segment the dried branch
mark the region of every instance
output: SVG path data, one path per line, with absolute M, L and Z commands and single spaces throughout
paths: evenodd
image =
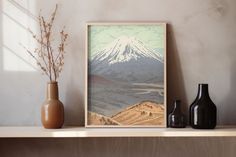
M 31 29 L 27 29 L 32 36 L 34 40 L 35 39 L 40 46 L 39 48 L 35 48 L 35 49 L 32 54 L 32 52 L 23 46 L 23 47 L 27 52 L 37 63 L 37 64 L 44 73 L 48 76 L 50 81 L 56 81 L 58 78 L 62 70 L 62 66 L 64 65 L 64 61 L 65 47 L 68 36 L 64 31 L 65 26 L 59 34 L 60 36 L 60 42 L 58 47 L 57 52 L 54 52 L 52 45 L 53 40 L 51 40 L 53 24 L 55 19 L 58 7 L 58 5 L 56 5 L 55 9 L 51 15 L 51 19 L 47 22 L 44 17 L 39 14 L 38 19 L 39 26 L 40 30 L 40 34 L 38 37 Z
M 37 58 L 33 55 L 31 51 L 26 48 L 26 47 L 21 44 L 21 45 L 31 57 L 35 60 L 37 64 L 46 75 L 49 76 L 47 69 L 43 66 Z

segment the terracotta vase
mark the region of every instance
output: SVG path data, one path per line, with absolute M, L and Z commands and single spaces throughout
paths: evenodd
M 45 102 L 43 104 L 41 108 L 41 121 L 44 127 L 44 128 L 51 129 L 55 129 L 60 128 L 63 126 L 64 120 L 64 108 L 62 103 L 58 98 L 58 86 L 57 82 L 49 82 L 47 85 L 47 98 Z

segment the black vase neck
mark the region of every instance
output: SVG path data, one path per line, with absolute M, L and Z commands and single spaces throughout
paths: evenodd
M 198 87 L 198 92 L 197 99 L 204 98 L 210 98 L 208 88 L 208 84 L 199 84 Z
M 180 100 L 176 100 L 174 103 L 174 108 L 173 112 L 176 112 L 181 113 L 181 101 Z

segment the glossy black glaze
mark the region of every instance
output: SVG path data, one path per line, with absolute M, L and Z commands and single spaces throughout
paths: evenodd
M 181 111 L 181 102 L 180 100 L 176 100 L 174 103 L 174 107 L 173 111 L 169 114 L 168 119 L 168 126 L 172 128 L 184 128 L 186 127 L 186 123 L 185 116 Z
M 215 105 L 210 98 L 208 90 L 208 84 L 199 84 L 198 87 L 198 94 L 196 98 L 192 104 L 191 104 L 189 112 L 190 117 L 189 118 L 191 127 L 197 129 L 214 129 L 216 125 L 217 110 Z

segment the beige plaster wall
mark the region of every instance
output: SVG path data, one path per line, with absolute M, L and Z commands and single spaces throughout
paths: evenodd
M 40 107 L 45 97 L 46 77 L 42 76 L 36 71 L 27 72 L 21 71 L 12 71 L 4 70 L 3 64 L 4 62 L 3 50 L 5 45 L 5 39 L 9 32 L 6 32 L 4 26 L 5 12 L 11 15 L 15 8 L 20 10 L 30 18 L 37 15 L 41 8 L 42 14 L 46 16 L 53 10 L 56 3 L 60 4 L 56 22 L 56 30 L 66 25 L 68 31 L 70 35 L 69 44 L 67 51 L 64 70 L 59 81 L 60 85 L 60 96 L 65 105 L 66 113 L 66 124 L 82 125 L 84 120 L 84 92 L 85 86 L 84 82 L 85 64 L 85 23 L 91 21 L 165 21 L 169 24 L 168 29 L 168 103 L 169 107 L 175 98 L 182 99 L 185 111 L 187 111 L 187 107 L 194 99 L 197 94 L 197 83 L 209 83 L 211 96 L 218 108 L 218 119 L 219 124 L 236 124 L 236 116 L 233 115 L 236 111 L 235 103 L 236 99 L 235 95 L 236 89 L 234 82 L 236 78 L 236 71 L 234 67 L 236 64 L 236 56 L 235 52 L 236 48 L 236 0 L 184 0 L 180 1 L 174 0 L 123 0 L 119 1 L 111 0 L 68 0 L 34 1 L 24 0 L 25 4 L 22 5 L 23 1 L 13 0 L 2 0 L 2 13 L 0 26 L 2 27 L 1 37 L 0 74 L 0 98 L 1 102 L 0 109 L 0 125 L 40 125 Z M 23 40 L 18 35 L 10 36 L 12 43 L 18 43 Z M 8 50 L 6 53 L 20 52 L 21 56 L 25 52 L 21 49 L 17 49 L 12 52 Z M 3 8 L 6 1 L 12 6 L 12 10 Z M 18 17 L 15 21 L 21 22 L 22 19 Z M 6 31 L 12 31 L 9 27 Z

